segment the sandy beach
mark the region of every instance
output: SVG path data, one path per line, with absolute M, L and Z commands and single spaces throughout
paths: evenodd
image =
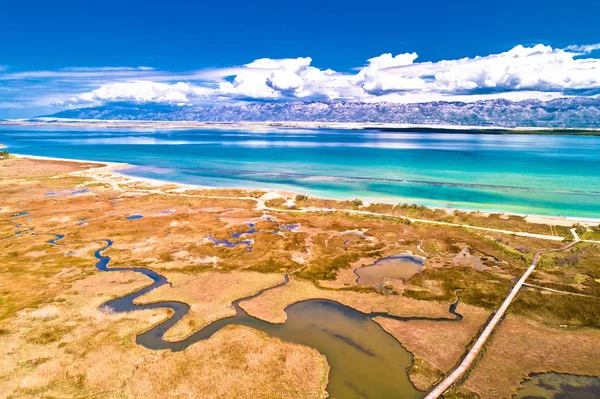
M 170 382 L 183 369 L 198 373 L 185 388 L 198 398 L 215 383 L 233 388 L 243 382 L 247 392 L 264 392 L 264 384 L 245 372 L 259 355 L 256 376 L 273 369 L 268 385 L 277 393 L 285 387 L 296 390 L 287 397 L 314 398 L 326 391 L 333 397 L 348 397 L 347 375 L 361 375 L 361 390 L 371 389 L 375 379 L 388 372 L 395 391 L 411 391 L 417 399 L 438 382 L 438 377 L 450 372 L 507 293 L 507 288 L 529 267 L 532 257 L 570 245 L 568 251 L 547 256 L 518 295 L 526 301 L 512 301 L 510 313 L 487 345 L 483 364 L 474 366 L 475 378 L 469 381 L 471 390 L 482 393 L 491 384 L 512 393 L 531 372 L 560 371 L 573 374 L 597 375 L 597 359 L 593 357 L 599 277 L 593 267 L 598 257 L 596 230 L 530 223 L 518 216 L 457 212 L 404 205 L 389 205 L 309 197 L 276 190 L 205 188 L 125 175 L 131 164 L 38 157 L 14 156 L 1 162 L 0 244 L 3 256 L 3 303 L 7 303 L 0 340 L 9 350 L 2 355 L 9 379 L 0 383 L 3 392 L 20 392 L 20 381 L 32 381 L 56 396 L 70 396 L 64 373 L 84 372 L 81 382 L 93 394 L 115 384 L 106 376 L 106 363 L 113 373 L 123 374 L 135 368 L 138 377 L 122 382 L 132 397 L 166 397 L 173 384 L 153 396 L 135 384 L 138 379 L 151 380 L 160 369 Z M 364 285 L 356 281 L 355 269 L 398 254 L 420 257 L 425 267 L 408 279 L 387 278 Z M 20 365 L 42 352 L 54 371 L 47 377 L 45 366 L 24 368 Z M 315 319 L 324 321 L 318 341 L 296 340 L 315 330 Z M 508 339 L 498 349 L 512 353 L 508 359 L 488 356 L 496 349 L 497 337 Z M 497 381 L 495 369 L 487 364 L 505 366 L 507 381 Z M 135 297 L 148 283 L 147 276 L 154 276 L 151 292 Z M 519 362 L 513 353 L 527 353 L 532 362 Z M 304 359 L 298 367 L 285 366 L 288 358 Z M 239 351 L 245 344 L 247 355 L 240 368 Z M 443 339 L 451 349 L 440 354 L 439 342 Z M 582 262 L 564 267 L 575 255 Z M 506 335 L 503 329 L 507 322 L 514 327 Z M 265 359 L 265 348 L 277 352 Z M 103 313 L 103 303 L 115 311 Z M 243 375 L 231 374 L 231 370 L 244 370 Z M 179 352 L 159 349 L 187 348 Z
M 82 173 L 97 180 L 111 184 L 126 184 L 138 182 L 146 183 L 156 187 L 166 185 L 175 185 L 178 187 L 175 191 L 181 191 L 199 189 L 214 189 L 218 187 L 205 186 L 190 184 L 185 184 L 173 181 L 126 175 L 120 172 L 136 166 L 125 163 L 107 162 L 101 162 L 78 159 L 74 159 L 60 158 L 19 154 L 12 155 L 22 158 L 84 163 L 96 163 L 104 166 L 100 168 L 91 169 Z M 538 224 L 544 224 L 558 226 L 570 227 L 577 223 L 586 226 L 596 226 L 600 224 L 600 218 L 569 217 L 563 216 L 520 214 L 518 213 L 500 212 L 507 216 L 516 216 L 523 217 L 528 222 Z M 280 197 L 285 198 L 291 201 L 300 193 L 268 188 L 259 188 L 258 190 L 273 194 L 269 198 Z M 484 212 L 467 209 L 453 208 L 427 207 L 431 209 L 439 209 L 451 213 L 457 210 L 465 212 L 470 212 L 481 215 L 489 216 L 492 212 Z M 381 200 L 376 200 L 372 202 L 364 204 L 369 206 L 371 203 L 394 204 L 397 202 Z M 256 188 L 245 187 L 242 186 L 234 188 L 246 191 L 256 190 Z M 328 200 L 338 200 L 334 198 L 308 196 L 314 198 L 320 198 Z

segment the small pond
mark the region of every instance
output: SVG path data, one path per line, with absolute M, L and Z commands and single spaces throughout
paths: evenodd
M 358 277 L 357 282 L 362 285 L 376 285 L 381 282 L 384 278 L 407 280 L 421 271 L 424 266 L 423 258 L 406 254 L 387 257 L 378 260 L 372 265 L 357 268 L 355 272 Z
M 521 399 L 593 399 L 600 398 L 600 378 L 583 376 L 553 373 L 531 375 L 531 379 L 524 382 L 524 388 L 520 389 L 515 397 Z

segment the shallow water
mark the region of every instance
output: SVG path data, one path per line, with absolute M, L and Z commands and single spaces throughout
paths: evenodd
M 52 234 L 56 237 L 46 242 L 49 244 L 54 245 L 58 245 L 58 241 L 62 240 L 65 236 L 66 235 L 56 234 Z
M 595 399 L 600 398 L 600 378 L 552 373 L 546 373 L 544 374 L 538 374 L 531 377 L 533 379 L 523 382 L 524 388 L 519 390 L 515 398 L 522 399 Z
M 237 246 L 246 246 L 247 248 L 247 252 L 250 252 L 252 249 L 253 240 L 232 241 L 228 240 L 218 240 L 211 236 L 209 236 L 209 240 L 216 246 L 220 246 L 222 245 L 228 248 L 233 248 Z
M 357 283 L 364 285 L 375 285 L 381 282 L 384 278 L 408 280 L 422 269 L 424 265 L 422 258 L 409 255 L 396 255 L 377 260 L 373 265 L 366 266 L 358 268 L 355 272 L 358 276 Z
M 207 237 L 213 244 L 217 246 L 221 245 L 225 246 L 229 248 L 233 248 L 240 245 L 246 246 L 249 253 L 252 249 L 252 244 L 255 242 L 251 239 L 248 239 L 240 241 L 224 240 L 220 240 L 216 239 L 212 236 Z M 233 233 L 231 234 L 231 238 L 236 240 L 243 236 L 247 236 L 252 235 L 260 231 L 255 227 L 255 223 L 246 223 L 249 227 L 247 230 Z M 275 234 L 281 234 L 282 231 L 293 231 L 300 226 L 300 224 L 282 225 L 278 223 L 278 230 L 272 231 Z M 271 218 L 267 218 L 267 220 L 271 220 Z
M 391 202 L 407 202 L 433 206 L 523 213 L 588 217 L 600 217 L 600 137 L 436 133 L 384 132 L 373 130 L 338 130 L 334 129 L 249 131 L 233 130 L 167 130 L 71 129 L 25 128 L 0 126 L 0 143 L 9 146 L 9 151 L 26 154 L 130 163 L 138 166 L 125 172 L 132 175 L 217 187 L 244 187 L 275 188 L 341 199 L 381 200 Z
M 231 234 L 232 239 L 233 238 L 238 238 L 245 234 L 249 234 L 248 235 L 256 233 L 258 231 L 255 227 L 255 224 L 253 223 L 248 223 L 249 228 L 248 230 L 234 233 Z
M 285 231 L 293 231 L 301 226 L 299 225 L 301 224 L 293 224 L 289 225 L 279 225 L 279 229 Z
M 144 305 L 133 305 L 135 299 L 169 282 L 163 276 L 151 270 L 142 268 L 107 268 L 110 259 L 101 253 L 113 244 L 108 240 L 106 247 L 97 251 L 95 255 L 98 260 L 96 267 L 102 271 L 136 271 L 153 279 L 153 284 L 132 294 L 108 302 L 101 306 L 117 312 L 125 312 L 142 309 L 170 308 L 175 312 L 171 318 L 136 337 L 137 343 L 150 349 L 169 349 L 175 351 L 182 350 L 196 342 L 207 339 L 222 328 L 231 324 L 248 326 L 265 332 L 273 337 L 278 337 L 286 341 L 311 346 L 326 356 L 331 368 L 327 390 L 332 398 L 382 398 L 423 398 L 425 393 L 417 391 L 409 381 L 406 370 L 412 359 L 410 354 L 392 337 L 370 319 L 376 316 L 384 316 L 402 320 L 421 319 L 417 318 L 401 318 L 375 313 L 367 315 L 335 302 L 324 300 L 311 300 L 294 304 L 286 308 L 287 320 L 284 324 L 271 324 L 249 316 L 239 305 L 245 298 L 232 303 L 236 311 L 236 316 L 215 321 L 181 342 L 167 342 L 162 339 L 167 331 L 189 312 L 189 305 L 180 302 L 170 301 Z M 449 319 L 435 319 L 441 322 L 459 321 L 463 317 L 455 312 L 457 302 L 450 307 Z
M 13 218 L 25 216 L 30 214 L 30 212 L 28 211 L 24 211 L 22 212 L 16 213 L 11 216 Z

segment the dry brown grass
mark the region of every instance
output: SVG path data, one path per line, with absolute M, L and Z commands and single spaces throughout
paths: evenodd
M 251 300 L 241 302 L 240 306 L 251 315 L 272 323 L 284 323 L 287 318 L 284 308 L 294 303 L 311 299 L 328 299 L 356 309 L 364 313 L 379 312 L 388 312 L 393 315 L 399 316 L 446 317 L 451 318 L 448 312 L 448 304 L 435 302 L 420 301 L 403 297 L 399 295 L 386 296 L 374 293 L 361 293 L 350 291 L 340 291 L 319 289 L 314 284 L 291 277 L 288 285 L 270 290 Z
M 407 217 L 418 219 L 423 219 L 490 228 L 502 229 L 549 235 L 559 235 L 564 237 L 569 236 L 568 227 L 562 226 L 554 226 L 551 228 L 548 224 L 538 223 L 528 221 L 527 217 L 512 215 L 493 213 L 492 214 L 475 211 L 466 211 L 428 208 L 428 207 L 411 204 L 398 204 L 396 205 L 375 203 L 361 208 L 361 210 Z
M 72 289 L 57 302 L 35 309 L 27 309 L 4 322 L 5 329 L 0 336 L 0 397 L 23 398 L 52 397 L 162 398 L 175 396 L 213 398 L 311 398 L 324 397 L 328 371 L 326 359 L 315 350 L 269 338 L 266 334 L 248 328 L 231 326 L 181 352 L 153 352 L 135 344 L 135 335 L 166 317 L 167 311 L 159 310 L 114 314 L 100 312 L 97 307 L 108 299 L 133 291 L 147 284 L 147 279 L 135 273 L 122 272 L 118 273 L 99 273 L 74 282 Z
M 107 300 L 142 287 L 148 283 L 145 277 L 132 273 L 98 274 L 74 282 L 72 291 L 63 295 L 51 304 L 36 308 L 26 309 L 3 320 L 6 332 L 0 336 L 0 391 L 8 397 L 83 396 L 87 393 L 111 390 L 129 375 L 146 351 L 134 344 L 134 331 L 148 327 L 167 316 L 164 311 L 137 312 L 113 315 L 98 311 L 98 306 Z M 116 355 L 111 358 L 111 351 Z
M 322 397 L 328 368 L 324 359 L 313 350 L 275 340 L 248 329 L 230 327 L 181 353 L 153 352 L 135 345 L 135 335 L 168 316 L 166 309 L 114 315 L 98 312 L 99 304 L 148 284 L 149 280 L 135 273 L 97 273 L 92 252 L 104 245 L 98 240 L 111 239 L 116 243 L 106 253 L 113 257 L 110 266 L 143 266 L 165 273 L 176 288 L 163 287 L 142 300 L 176 299 L 190 303 L 193 312 L 166 335 L 172 339 L 183 337 L 210 321 L 232 314 L 230 302 L 281 282 L 283 273 L 303 267 L 286 287 L 274 289 L 243 305 L 251 314 L 272 322 L 284 322 L 286 306 L 302 300 L 317 298 L 333 300 L 365 312 L 388 312 L 402 316 L 449 317 L 448 306 L 458 288 L 465 303 L 477 304 L 481 300 L 492 309 L 503 297 L 512 278 L 522 273 L 536 250 L 563 245 L 534 239 L 470 231 L 454 227 L 404 223 L 396 219 L 334 212 L 322 213 L 280 213 L 256 208 L 258 201 L 241 197 L 255 197 L 263 193 L 238 190 L 198 190 L 178 195 L 175 185 L 151 184 L 112 174 L 109 169 L 85 170 L 93 165 L 10 159 L 0 169 L 0 239 L 0 272 L 0 392 L 13 397 L 164 397 Z M 352 268 L 360 261 L 371 263 L 378 257 L 417 251 L 420 241 L 426 253 L 426 270 L 395 289 L 404 295 L 384 295 L 354 292 Z M 416 353 L 415 366 L 427 368 L 436 375 L 444 371 L 476 324 L 468 319 L 463 323 L 414 323 L 424 336 L 439 334 L 442 338 L 421 341 L 405 327 L 396 332 Z M 254 234 L 252 249 L 217 247 L 207 240 L 208 236 L 230 238 L 232 232 L 246 230 L 245 222 L 263 216 L 277 217 L 284 224 L 301 223 L 300 233 L 273 234 L 269 231 Z M 499 258 L 485 273 L 452 266 L 451 261 L 464 244 L 482 258 Z M 522 226 L 523 220 L 495 218 L 491 222 L 500 229 L 507 225 Z M 443 335 L 455 340 L 452 353 L 438 353 Z M 47 196 L 48 191 L 68 192 L 75 188 L 89 187 L 88 194 Z M 52 233 L 67 235 L 57 247 L 48 244 Z M 542 305 L 536 296 L 526 304 L 534 315 Z M 199 198 L 194 195 L 230 195 L 235 198 Z M 582 283 L 591 292 L 596 281 L 589 277 Z M 125 216 L 141 213 L 145 218 L 128 222 Z M 27 217 L 11 219 L 12 213 L 31 211 Z M 23 234 L 15 236 L 15 223 L 22 223 Z M 273 222 L 261 222 L 261 229 L 272 230 Z M 365 236 L 343 234 L 351 230 L 363 231 Z M 574 339 L 580 332 L 560 332 Z M 358 206 L 349 202 L 340 206 L 349 209 Z M 336 204 L 312 200 L 312 205 Z M 592 267 L 596 258 L 584 258 Z M 159 214 L 174 208 L 175 214 Z M 540 269 L 549 276 L 553 269 Z M 86 218 L 86 227 L 77 221 Z
M 319 283 L 322 287 L 334 289 L 353 287 L 357 285 L 356 281 L 358 276 L 354 273 L 355 268 L 359 267 L 362 262 L 358 262 L 353 264 L 351 269 L 343 269 L 338 271 L 337 275 L 335 280 L 324 280 Z M 365 260 L 364 264 L 371 264 L 373 263 Z
M 569 330 L 545 327 L 515 316 L 509 315 L 502 323 L 488 344 L 482 358 L 468 377 L 464 387 L 483 398 L 508 398 L 515 393 L 522 383 L 530 374 L 552 372 L 583 375 L 600 376 L 600 356 L 598 350 L 598 342 L 600 342 L 600 330 Z
M 219 197 L 217 196 L 232 197 L 245 197 L 258 198 L 265 194 L 265 191 L 257 190 L 250 190 L 222 188 L 207 188 L 205 189 L 193 189 L 187 190 L 183 193 L 190 195 L 208 196 L 212 196 Z
M 437 380 L 449 372 L 462 356 L 466 348 L 476 335 L 489 316 L 490 312 L 474 306 L 460 304 L 457 311 L 465 317 L 459 322 L 453 323 L 442 323 L 431 321 L 416 320 L 410 321 L 401 321 L 379 317 L 373 319 L 393 336 L 410 352 L 415 356 L 414 363 L 409 369 L 409 377 L 416 388 L 424 391 L 432 387 Z
M 50 177 L 63 174 L 88 169 L 92 167 L 102 167 L 102 164 L 73 162 L 46 160 L 24 159 L 13 158 L 4 160 L 0 164 L 0 180 L 29 179 Z
M 100 183 L 88 176 L 65 175 L 52 179 L 44 178 L 87 167 L 81 164 L 11 160 L 5 167 L 0 184 L 0 235 L 10 239 L 0 241 L 0 349 L 0 397 L 126 397 L 151 398 L 186 395 L 190 397 L 323 397 L 329 371 L 325 358 L 312 349 L 285 343 L 249 329 L 228 328 L 182 352 L 175 353 L 150 351 L 135 344 L 136 335 L 168 316 L 166 309 L 112 315 L 97 310 L 107 300 L 139 289 L 151 281 L 135 272 L 101 273 L 94 269 L 93 251 L 105 245 L 95 240 L 115 239 L 115 247 L 106 252 L 114 258 L 110 266 L 144 266 L 184 271 L 167 277 L 185 291 L 194 312 L 194 299 L 199 306 L 199 313 L 209 321 L 231 312 L 230 301 L 283 281 L 282 275 L 251 273 L 221 274 L 217 273 L 197 274 L 200 259 L 208 259 L 215 263 L 232 256 L 232 251 L 197 242 L 227 225 L 217 215 L 229 212 L 226 216 L 257 217 L 253 201 L 185 197 L 158 195 L 153 191 L 174 188 L 132 183 L 130 192 L 115 192 L 111 183 L 119 178 Z M 45 196 L 49 191 L 64 192 L 88 186 L 91 193 L 77 196 Z M 194 278 L 204 282 L 198 286 L 211 299 L 204 302 L 189 280 Z M 58 247 L 47 244 L 51 232 L 66 235 Z M 34 234 L 15 235 L 15 223 L 34 229 Z M 146 218 L 136 221 L 125 221 L 125 215 L 141 213 Z M 29 216 L 11 220 L 10 214 L 30 210 Z M 167 209 L 177 209 L 173 215 L 160 216 L 160 212 Z M 78 219 L 87 219 L 87 226 L 81 226 Z M 160 384 L 154 379 L 159 373 L 163 379 Z
M 153 398 L 176 397 L 203 398 L 323 398 L 327 396 L 324 390 L 329 370 L 325 357 L 313 349 L 284 342 L 275 338 L 270 338 L 264 333 L 243 326 L 228 326 L 218 332 L 207 341 L 197 343 L 180 353 L 165 353 L 160 361 L 146 362 L 135 371 L 124 391 L 129 398 Z
M 165 277 L 172 283 L 172 287 L 165 285 L 138 299 L 137 303 L 148 303 L 167 300 L 173 300 L 187 303 L 190 307 L 190 312 L 178 323 L 165 334 L 165 340 L 176 341 L 181 340 L 214 321 L 227 317 L 235 315 L 235 310 L 231 304 L 238 299 L 253 295 L 264 289 L 278 285 L 284 281 L 283 275 L 274 274 L 266 274 L 254 272 L 243 272 L 223 273 L 208 272 L 195 275 L 172 273 L 164 273 Z

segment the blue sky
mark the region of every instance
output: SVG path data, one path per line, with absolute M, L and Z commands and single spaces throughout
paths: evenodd
M 467 1 L 355 1 L 309 0 L 298 2 L 266 1 L 113 1 L 34 1 L 5 1 L 0 17 L 0 117 L 30 116 L 67 107 L 93 105 L 114 100 L 126 100 L 189 103 L 208 101 L 288 100 L 421 101 L 507 94 L 507 99 L 546 98 L 572 94 L 596 95 L 600 86 L 600 66 L 575 61 L 600 58 L 594 45 L 600 42 L 598 23 L 600 2 L 589 0 L 562 1 L 510 0 L 499 2 Z M 540 75 L 540 65 L 549 64 L 560 72 L 535 83 L 529 81 L 533 75 Z M 499 54 L 498 65 L 477 62 L 475 57 L 492 57 Z M 499 70 L 511 67 L 513 57 L 520 57 L 515 70 L 501 76 Z M 464 58 L 474 61 L 450 67 L 442 62 L 457 62 Z M 534 49 L 537 44 L 544 44 L 536 50 L 508 52 L 515 48 Z M 430 84 L 434 75 L 443 77 L 435 86 Z M 391 59 L 376 58 L 391 53 Z M 258 64 L 251 64 L 258 59 L 269 59 Z M 356 77 L 370 64 L 371 69 Z

